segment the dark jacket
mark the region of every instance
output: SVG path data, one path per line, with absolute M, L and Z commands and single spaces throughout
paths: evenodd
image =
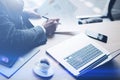
M 30 22 L 26 16 L 25 17 L 24 13 L 21 15 L 17 15 L 19 16 L 20 16 L 20 17 L 16 19 L 17 18 L 10 18 L 9 15 L 2 5 L 0 3 L 0 52 L 3 53 L 17 53 L 21 52 L 20 53 L 33 48 L 42 44 L 45 44 L 47 40 L 46 35 L 41 27 L 34 27 Z

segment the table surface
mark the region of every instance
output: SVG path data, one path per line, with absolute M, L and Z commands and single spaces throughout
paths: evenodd
M 47 49 L 57 44 L 74 36 L 82 32 L 86 32 L 84 31 L 89 29 L 107 35 L 109 38 L 107 43 L 106 44 L 95 40 L 94 41 L 98 43 L 108 50 L 110 52 L 112 52 L 119 49 L 120 47 L 120 40 L 119 36 L 120 32 L 120 21 L 110 22 L 98 23 L 92 24 L 78 25 L 77 22 L 70 22 L 68 21 L 67 23 L 59 25 L 58 29 L 57 29 L 56 33 L 52 38 L 48 38 L 48 40 L 46 44 L 39 47 L 40 48 L 40 52 L 37 54 L 29 61 L 19 70 L 10 78 L 8 79 L 1 75 L 0 76 L 0 80 L 48 80 L 50 79 L 44 79 L 39 77 L 34 74 L 33 69 L 35 65 L 35 63 L 40 61 L 40 59 L 45 58 L 49 60 L 50 64 L 50 65 L 53 69 L 54 73 L 53 78 L 52 76 L 50 80 L 88 80 L 88 79 L 91 80 L 120 80 L 119 75 L 120 77 L 120 56 L 115 57 L 113 60 L 91 71 L 83 75 L 78 78 L 76 78 L 74 77 L 61 66 L 60 66 L 58 62 L 57 62 L 52 58 L 48 55 L 46 53 L 46 49 Z

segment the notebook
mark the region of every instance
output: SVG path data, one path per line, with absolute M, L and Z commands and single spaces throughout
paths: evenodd
M 0 75 L 2 75 L 9 79 L 10 78 L 23 66 L 33 57 L 38 53 L 39 53 L 40 50 L 39 47 L 37 47 L 31 50 L 27 53 L 25 54 L 27 55 L 21 56 L 18 57 L 18 56 L 15 57 L 14 55 L 14 58 L 10 56 L 12 55 L 7 56 L 3 56 L 2 54 L 1 59 L 2 60 L 4 60 L 2 61 L 6 63 L 1 63 L 0 66 Z
M 52 47 L 46 50 L 46 53 L 50 55 L 50 56 L 56 60 L 65 68 L 76 77 L 81 75 L 93 69 L 98 65 L 102 63 L 102 62 L 106 60 L 110 57 L 109 55 L 110 53 L 100 45 L 95 42 L 92 40 L 87 36 L 83 33 L 80 34 L 75 36 Z

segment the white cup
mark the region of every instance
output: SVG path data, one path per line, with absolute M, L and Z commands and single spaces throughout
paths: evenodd
M 49 60 L 43 59 L 42 59 L 39 64 L 40 71 L 43 73 L 47 74 L 50 67 L 50 65 L 48 61 Z

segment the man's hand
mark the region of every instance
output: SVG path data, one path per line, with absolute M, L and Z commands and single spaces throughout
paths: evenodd
M 59 23 L 59 19 L 48 19 L 43 25 L 46 31 L 46 35 L 48 36 L 52 36 L 56 30 L 57 26 Z

